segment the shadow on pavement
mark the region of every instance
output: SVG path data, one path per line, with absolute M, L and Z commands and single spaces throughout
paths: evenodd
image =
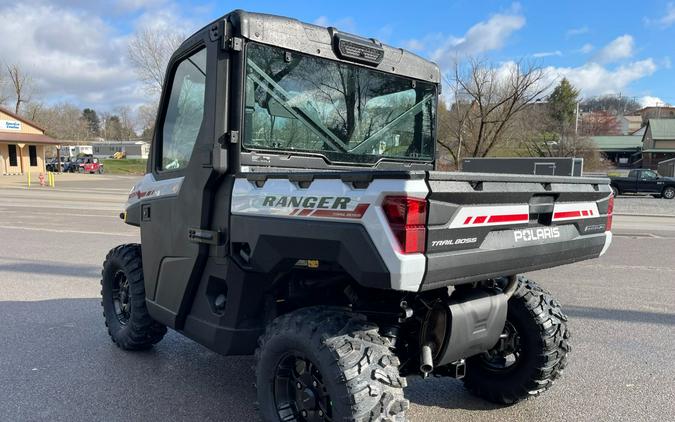
M 604 308 L 589 307 L 569 306 L 564 306 L 565 313 L 569 316 L 585 318 L 631 322 L 668 325 L 675 325 L 675 314 L 627 310 Z
M 0 263 L 0 271 L 30 273 L 65 276 L 83 278 L 96 278 L 100 277 L 101 267 L 96 265 L 63 264 L 51 261 L 29 260 L 12 257 L 0 257 L 0 261 L 11 261 L 7 263 Z
M 490 411 L 504 407 L 496 405 L 471 395 L 463 386 L 462 381 L 450 378 L 432 378 L 424 380 L 420 377 L 408 377 L 408 387 L 405 391 L 405 395 L 412 403 L 423 406 L 444 408 L 445 409 L 461 409 L 473 411 Z
M 59 299 L 29 302 L 0 301 L 0 319 L 3 323 L 0 351 L 0 415 L 0 420 L 114 420 L 175 421 L 190 420 L 237 421 L 256 420 L 253 361 L 252 357 L 223 357 L 172 331 L 153 349 L 143 352 L 127 352 L 116 348 L 107 335 L 98 298 L 85 299 Z M 406 396 L 412 402 L 423 406 L 475 410 L 491 410 L 497 407 L 469 395 L 458 380 L 434 378 L 425 381 L 410 376 Z

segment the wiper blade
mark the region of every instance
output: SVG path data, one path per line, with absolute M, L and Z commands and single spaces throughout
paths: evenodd
M 427 94 L 424 98 L 409 109 L 402 113 L 386 125 L 369 137 L 348 151 L 351 153 L 363 153 L 368 148 L 380 137 L 386 133 L 392 128 L 396 126 L 400 121 L 410 115 L 414 115 L 421 111 L 425 104 L 434 98 L 432 94 Z
M 324 140 L 336 151 L 347 152 L 345 147 L 341 140 L 332 133 L 321 121 L 314 118 L 311 114 L 299 107 L 298 108 L 303 114 L 298 113 L 294 107 L 289 105 L 288 100 L 292 98 L 288 93 L 265 72 L 250 59 L 246 62 L 263 80 L 251 74 L 247 75 L 269 94 L 286 110 L 302 123 L 316 135 Z M 271 86 L 271 89 L 267 86 Z

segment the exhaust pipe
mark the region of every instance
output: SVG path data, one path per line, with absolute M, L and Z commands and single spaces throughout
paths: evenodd
M 428 343 L 421 347 L 420 366 L 420 370 L 425 378 L 428 374 L 432 372 L 434 368 L 433 361 L 431 345 Z

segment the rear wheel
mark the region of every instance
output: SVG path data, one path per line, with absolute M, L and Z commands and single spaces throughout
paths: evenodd
M 509 301 L 507 319 L 501 339 L 494 348 L 484 353 L 467 359 L 466 375 L 463 380 L 467 389 L 476 395 L 498 404 L 512 404 L 527 398 L 536 396 L 551 387 L 556 379 L 560 377 L 567 362 L 567 354 L 570 350 L 569 342 L 570 334 L 566 324 L 567 318 L 563 313 L 558 302 L 547 292 L 533 282 L 523 277 L 519 277 L 519 286 Z
M 263 421 L 393 421 L 404 420 L 404 413 L 410 403 L 402 397 L 406 381 L 398 373 L 399 359 L 393 354 L 389 340 L 379 335 L 378 327 L 368 322 L 363 316 L 331 308 L 314 307 L 299 310 L 274 320 L 259 341 L 259 348 L 256 352 L 257 364 L 256 372 L 258 401 Z
M 115 344 L 122 349 L 131 350 L 147 349 L 161 340 L 167 331 L 166 327 L 153 320 L 148 313 L 145 301 L 144 281 L 142 268 L 141 247 L 137 244 L 128 244 L 116 247 L 109 252 L 103 265 L 101 285 L 102 304 L 106 327 L 110 336 Z
M 663 195 L 662 193 L 663 198 L 668 199 L 674 199 L 675 197 L 675 188 L 673 187 L 666 187 L 663 191 Z

